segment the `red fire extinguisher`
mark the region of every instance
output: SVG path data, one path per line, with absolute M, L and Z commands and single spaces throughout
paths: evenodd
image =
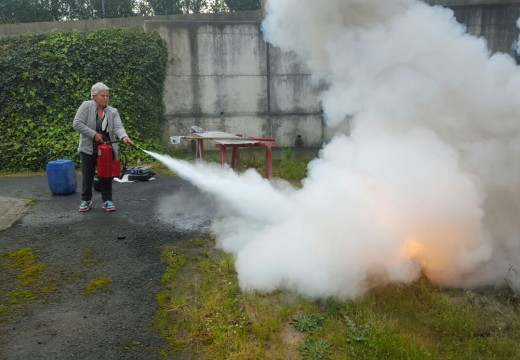
M 113 148 L 109 143 L 104 143 L 99 145 L 98 146 L 97 171 L 97 176 L 100 178 L 105 178 L 120 177 L 121 169 L 121 165 L 119 160 L 114 157 Z

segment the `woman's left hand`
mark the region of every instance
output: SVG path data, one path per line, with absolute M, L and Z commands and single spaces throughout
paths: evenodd
M 133 143 L 129 137 L 127 136 L 122 139 L 122 140 L 124 144 L 129 145 L 133 145 Z

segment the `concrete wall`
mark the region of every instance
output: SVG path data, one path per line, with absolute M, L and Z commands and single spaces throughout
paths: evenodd
M 261 34 L 260 21 L 202 21 L 199 17 L 199 21 L 145 21 L 145 31 L 156 31 L 167 41 L 169 58 L 164 100 L 166 108 L 167 128 L 164 132 L 174 135 L 185 135 L 192 125 L 198 125 L 207 130 L 216 130 L 265 137 L 275 137 L 279 146 L 293 146 L 298 135 L 302 136 L 305 146 L 318 147 L 324 140 L 324 128 L 318 96 L 318 89 L 312 85 L 310 73 L 291 54 L 285 53 L 266 44 Z
M 463 24 L 467 27 L 467 31 L 473 35 L 485 38 L 490 49 L 495 52 L 501 52 L 509 54 L 518 61 L 519 58 L 513 46 L 518 37 L 519 31 L 516 22 L 520 15 L 520 0 L 426 0 L 427 3 L 434 5 L 439 5 L 451 8 L 454 12 L 457 21 Z

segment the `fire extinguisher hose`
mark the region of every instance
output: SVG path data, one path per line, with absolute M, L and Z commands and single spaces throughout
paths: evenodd
M 120 175 L 117 177 L 120 179 L 122 179 L 126 171 L 128 162 L 126 153 L 120 149 L 120 152 L 122 156 L 124 159 L 122 166 Z M 132 146 L 146 153 L 146 150 L 133 143 L 131 143 L 130 146 Z M 116 143 L 123 142 L 120 140 L 116 140 L 107 142 L 108 143 Z

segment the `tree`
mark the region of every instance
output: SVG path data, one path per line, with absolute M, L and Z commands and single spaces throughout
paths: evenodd
M 261 1 L 259 0 L 224 0 L 228 8 L 232 11 L 257 10 L 261 8 Z
M 25 0 L 0 0 L 0 22 L 5 23 L 15 23 L 35 21 L 51 21 L 53 20 L 50 9 L 52 8 L 51 1 Z
M 261 4 L 260 0 L 0 0 L 0 23 L 17 23 L 47 21 L 75 20 L 137 16 L 170 15 L 209 12 L 216 13 L 230 11 L 255 10 L 260 8 Z
M 118 17 L 124 17 L 135 16 L 134 10 L 135 0 L 116 0 L 118 1 L 110 0 L 96 0 L 92 1 L 103 10 L 103 1 L 104 3 L 104 9 L 105 13 L 102 12 L 103 17 L 111 18 Z
M 181 14 L 200 13 L 214 8 L 210 5 L 215 1 L 205 0 L 148 0 L 147 2 L 149 3 L 155 15 L 168 15 Z
M 165 0 L 148 0 L 147 2 L 152 10 L 154 15 L 163 15 L 182 14 L 182 9 L 181 5 L 179 1 Z
M 62 19 L 72 20 L 85 19 L 105 18 L 124 17 L 137 15 L 134 11 L 136 0 L 54 0 L 61 2 L 63 11 L 62 12 Z
M 95 17 L 95 12 L 93 8 L 91 3 L 83 0 L 62 0 L 63 6 L 62 19 L 67 20 L 72 20 L 89 19 Z

